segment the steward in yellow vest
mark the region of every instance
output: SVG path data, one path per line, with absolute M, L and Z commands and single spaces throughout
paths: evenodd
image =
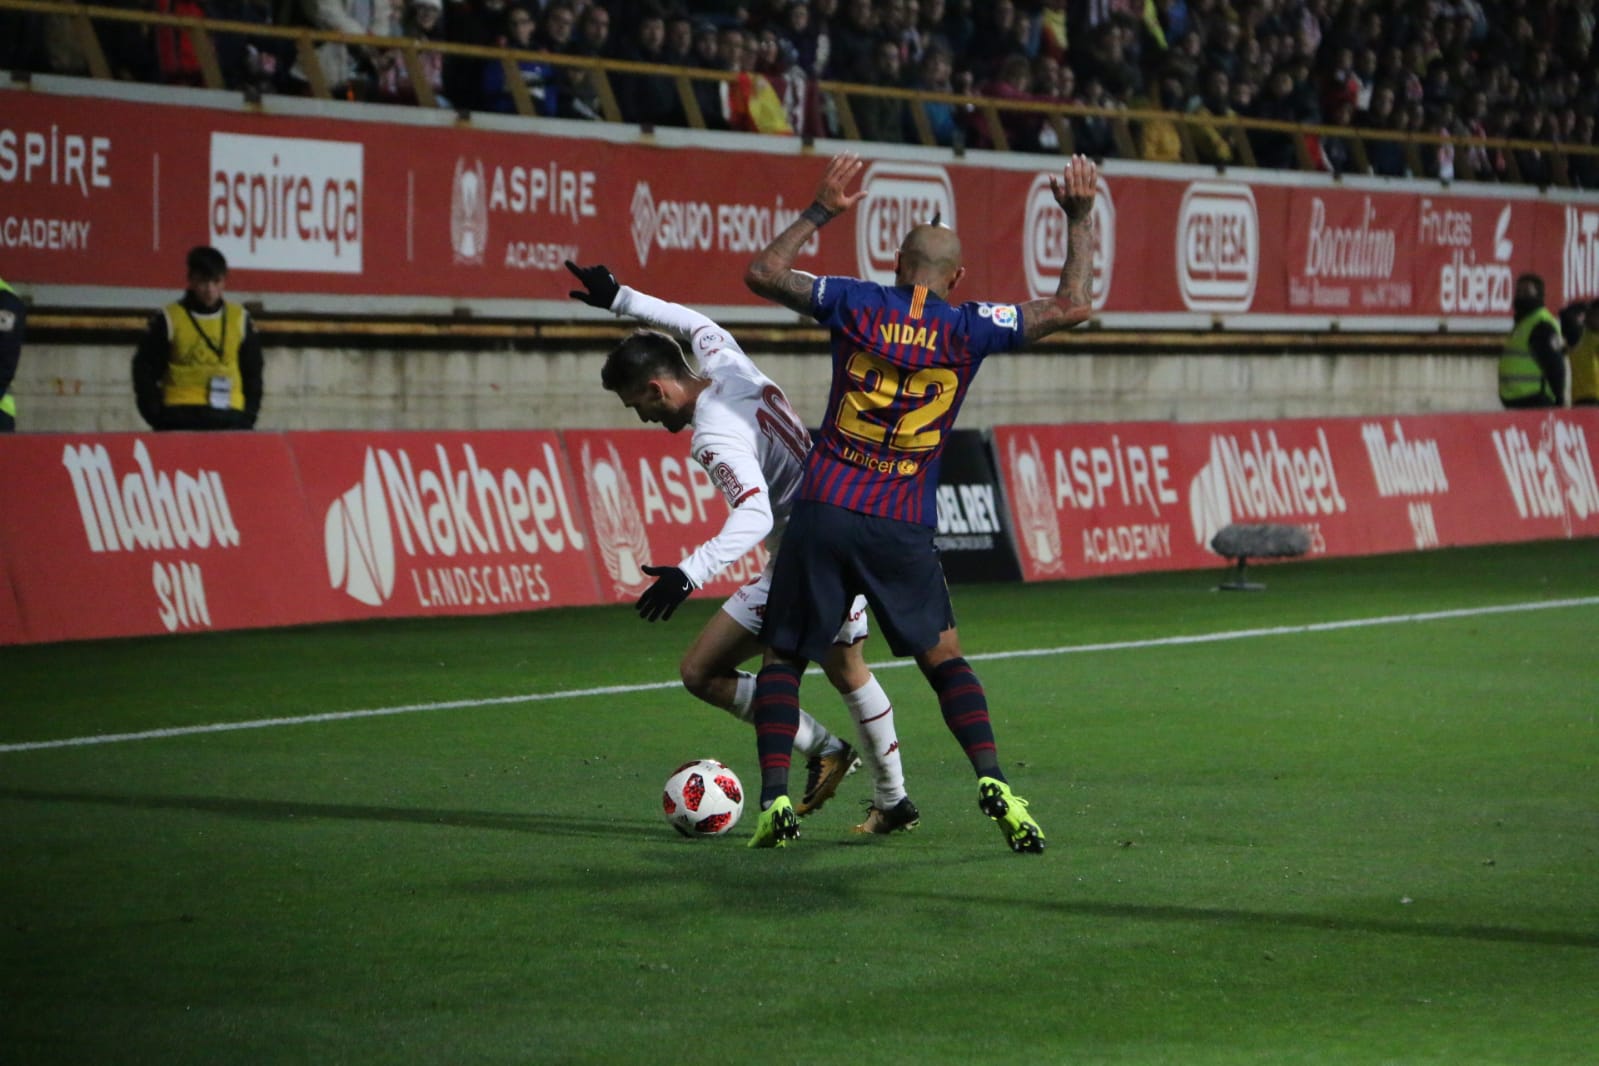
M 259 336 L 243 306 L 223 300 L 227 271 L 226 259 L 212 247 L 194 247 L 188 255 L 188 287 L 182 298 L 154 314 L 133 358 L 133 383 L 140 415 L 155 430 L 249 429 L 254 426 L 261 403 L 263 359 Z
M 1567 343 L 1570 372 L 1570 390 L 1572 406 L 1599 405 L 1599 298 L 1586 303 L 1579 301 L 1564 308 L 1560 316 L 1563 333 Z
M 0 278 L 0 432 L 12 432 L 15 428 L 16 404 L 10 389 L 18 367 L 22 345 L 25 338 L 26 306 L 13 288 Z
M 1544 305 L 1544 282 L 1538 275 L 1524 274 L 1517 279 L 1513 305 L 1515 325 L 1505 342 L 1498 369 L 1499 397 L 1504 408 L 1550 407 L 1563 405 L 1565 375 L 1564 345 L 1558 320 Z

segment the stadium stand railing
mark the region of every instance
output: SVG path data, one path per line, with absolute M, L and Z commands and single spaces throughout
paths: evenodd
M 1058 152 L 1067 155 L 1076 149 L 1071 120 L 1098 119 L 1107 122 L 1118 158 L 1139 159 L 1143 130 L 1152 123 L 1173 123 L 1180 143 L 1180 162 L 1202 165 L 1194 140 L 1203 130 L 1217 130 L 1230 146 L 1235 166 L 1256 166 L 1250 133 L 1290 136 L 1298 170 L 1327 171 L 1318 161 L 1317 143 L 1325 137 L 1347 140 L 1352 164 L 1344 173 L 1369 174 L 1372 143 L 1397 143 L 1412 178 L 1431 178 L 1423 153 L 1452 150 L 1455 179 L 1523 182 L 1517 153 L 1534 152 L 1549 156 L 1551 184 L 1566 187 L 1579 184 L 1571 161 L 1582 156 L 1599 166 L 1599 146 L 1294 123 L 1245 117 L 999 99 L 821 80 L 815 84 L 845 140 L 862 139 L 852 103 L 874 97 L 903 101 L 920 145 L 938 148 L 925 108 L 929 104 L 949 105 L 975 115 L 993 150 L 1011 149 L 1002 118 L 1006 115 L 1031 116 L 1053 128 Z M 172 15 L 49 0 L 0 0 L 0 11 L 66 18 L 92 77 L 110 80 L 114 75 L 95 29 L 97 23 L 130 23 L 182 32 L 193 48 L 205 89 L 228 89 L 213 36 L 219 34 L 291 41 L 312 98 L 335 99 L 316 57 L 316 46 L 327 43 L 400 52 L 419 107 L 439 107 L 421 58 L 425 52 L 498 63 L 505 69 L 505 84 L 520 115 L 537 119 L 534 103 L 516 64 L 530 59 L 582 77 L 591 85 L 602 120 L 618 124 L 624 120 L 611 79 L 618 75 L 643 75 L 672 79 L 689 128 L 708 128 L 694 90 L 695 82 L 733 82 L 737 73 L 389 36 L 357 35 L 334 31 Z M 1473 150 L 1498 154 L 1503 173 L 1477 173 Z

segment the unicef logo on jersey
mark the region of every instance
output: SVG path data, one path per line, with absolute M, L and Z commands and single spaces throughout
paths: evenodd
M 936 217 L 948 228 L 957 229 L 955 197 L 948 174 L 943 167 L 885 161 L 872 163 L 865 173 L 861 188 L 868 193 L 856 215 L 856 230 L 858 270 L 861 277 L 880 284 L 893 285 L 895 256 L 904 237 L 914 226 L 931 222 Z
M 459 264 L 483 265 L 487 242 L 488 215 L 483 164 L 478 159 L 469 167 L 463 157 L 457 159 L 452 187 L 451 210 L 451 239 L 454 262 Z

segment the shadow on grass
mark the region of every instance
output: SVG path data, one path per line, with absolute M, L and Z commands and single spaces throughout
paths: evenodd
M 328 819 L 443 826 L 577 837 L 614 836 L 660 839 L 660 823 L 596 816 L 540 814 L 336 804 L 234 797 L 132 795 L 85 792 L 60 792 L 26 789 L 0 789 L 0 799 L 48 803 L 74 803 L 136 809 L 198 812 L 273 822 Z
M 1457 923 L 1321 916 L 1286 912 L 1266 912 L 1224 908 L 1127 904 L 1088 901 L 1002 900 L 978 896 L 908 891 L 897 894 L 934 902 L 963 904 L 974 908 L 991 907 L 998 903 L 1031 909 L 1058 916 L 1079 916 L 1113 918 L 1143 921 L 1247 925 L 1306 929 L 1345 933 L 1359 933 L 1599 949 L 1599 933 L 1524 929 L 1510 927 Z

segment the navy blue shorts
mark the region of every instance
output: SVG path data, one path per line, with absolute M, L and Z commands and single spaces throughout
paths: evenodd
M 866 596 L 876 624 L 896 656 L 912 656 L 937 646 L 941 633 L 956 624 L 932 528 L 920 524 L 871 516 L 812 501 L 798 501 L 794 506 L 778 552 L 760 638 L 763 643 L 781 653 L 820 662 L 826 656 L 856 594 Z

